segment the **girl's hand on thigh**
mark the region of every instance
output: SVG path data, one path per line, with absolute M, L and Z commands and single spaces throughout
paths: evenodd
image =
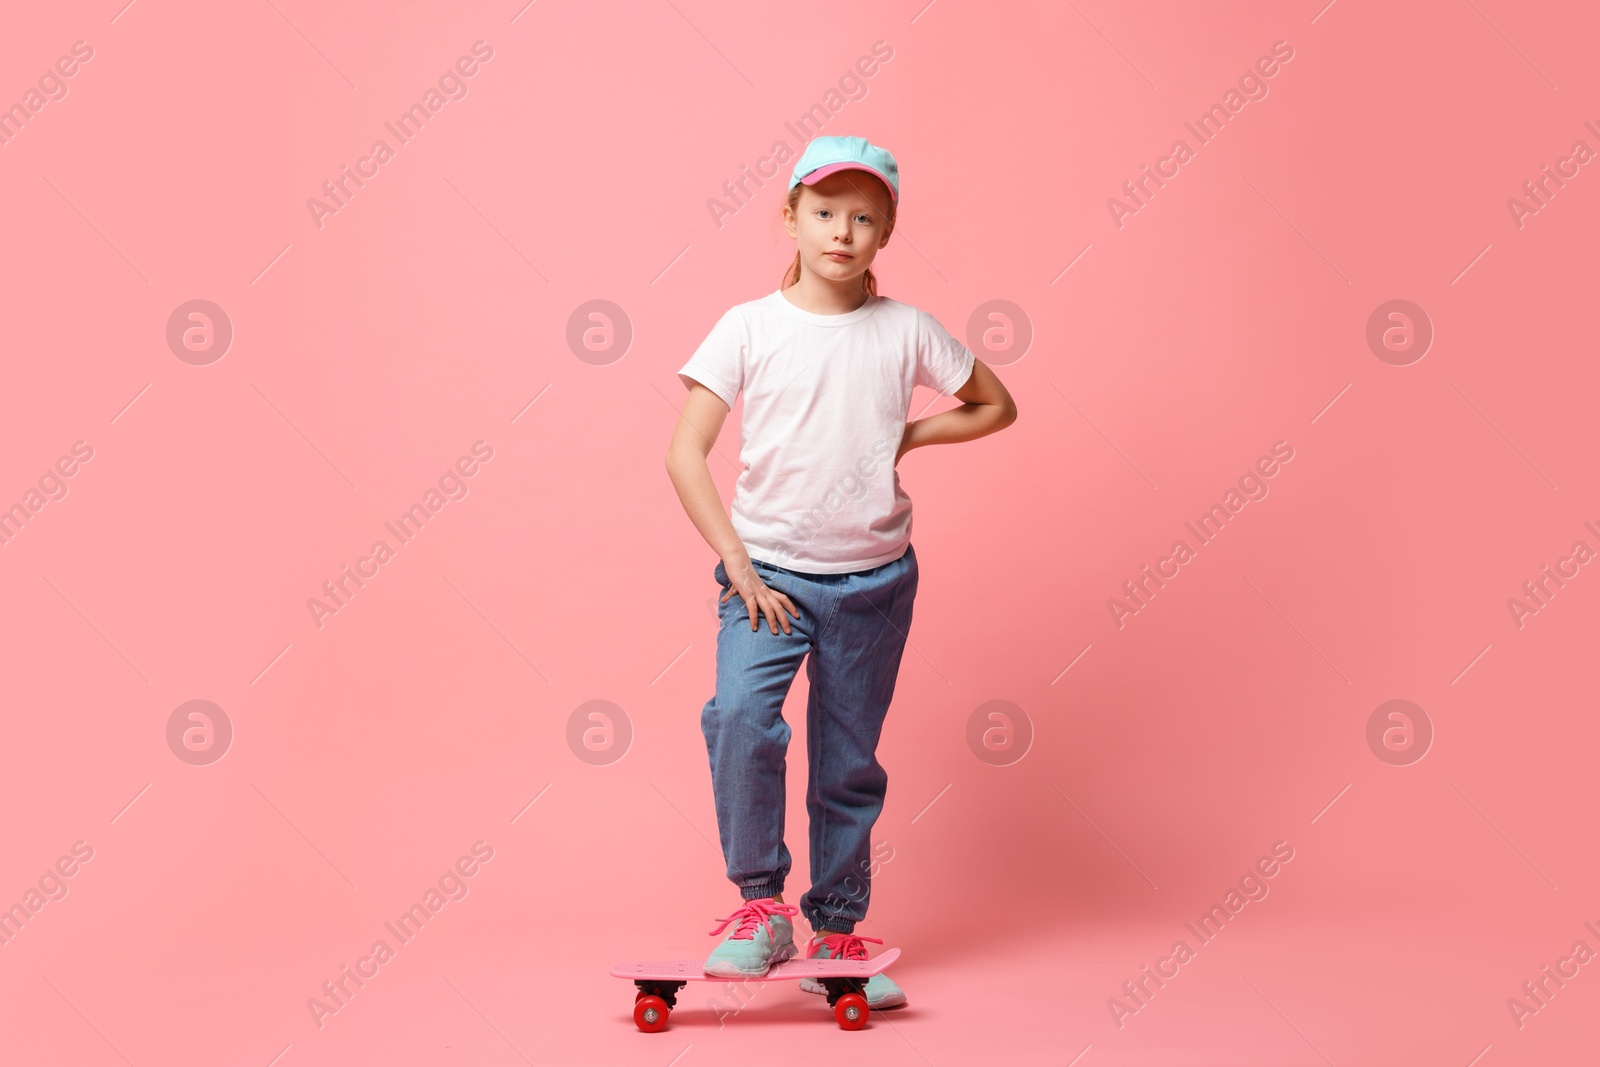
M 719 600 L 719 605 L 726 602 L 736 593 L 741 597 L 749 614 L 752 632 L 758 628 L 759 620 L 764 616 L 774 636 L 780 623 L 786 635 L 792 633 L 787 612 L 799 619 L 799 613 L 787 595 L 766 585 L 754 568 L 747 565 L 744 571 L 735 578 L 730 575 L 730 584 Z

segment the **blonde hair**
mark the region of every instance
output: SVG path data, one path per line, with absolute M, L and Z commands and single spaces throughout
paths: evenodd
M 801 273 L 801 257 L 798 250 L 780 282 L 780 289 L 786 289 L 798 283 Z M 790 190 L 785 203 L 789 211 L 798 215 L 798 202 L 806 185 L 799 182 Z M 884 220 L 886 229 L 885 235 L 892 233 L 895 225 L 897 210 L 897 201 L 892 197 L 887 198 L 888 209 Z M 863 282 L 864 291 L 870 296 L 877 296 L 876 278 L 869 267 L 864 273 Z

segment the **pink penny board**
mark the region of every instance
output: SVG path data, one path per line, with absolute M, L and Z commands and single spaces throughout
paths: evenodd
M 766 982 L 810 978 L 822 981 L 827 988 L 828 1002 L 840 1027 L 847 1030 L 859 1030 L 866 1026 L 870 1010 L 862 991 L 866 979 L 881 972 L 900 957 L 900 949 L 892 948 L 869 960 L 793 959 L 774 965 L 764 976 L 733 976 L 709 975 L 704 972 L 704 959 L 684 960 L 659 960 L 617 965 L 610 970 L 613 976 L 633 980 L 637 987 L 633 1018 L 638 1028 L 645 1032 L 658 1032 L 666 1028 L 669 1015 L 676 1006 L 676 993 L 691 981 L 732 982 Z
M 772 966 L 765 976 L 727 976 L 706 974 L 703 969 L 705 959 L 687 960 L 660 960 L 619 965 L 612 968 L 611 974 L 616 977 L 637 980 L 681 981 L 692 980 L 723 981 L 771 981 L 829 977 L 848 978 L 868 978 L 881 972 L 898 959 L 901 951 L 897 948 L 891 948 L 868 960 L 792 959 Z

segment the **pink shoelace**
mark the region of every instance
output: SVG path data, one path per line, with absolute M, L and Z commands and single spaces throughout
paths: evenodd
M 730 938 L 740 940 L 752 940 L 756 926 L 761 925 L 771 937 L 770 917 L 774 915 L 793 916 L 798 914 L 798 906 L 775 902 L 770 897 L 746 902 L 743 906 L 728 917 L 718 920 L 719 925 L 712 929 L 708 934 L 715 935 L 723 931 L 731 922 L 736 924 Z
M 815 958 L 819 950 L 825 946 L 830 952 L 829 959 L 864 960 L 869 958 L 863 942 L 883 944 L 883 940 L 852 934 L 831 934 L 813 942 L 809 958 Z

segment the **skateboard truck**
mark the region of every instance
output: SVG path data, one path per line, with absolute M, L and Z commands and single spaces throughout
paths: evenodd
M 847 993 L 864 994 L 865 983 L 858 979 L 847 977 L 825 977 L 818 980 L 823 984 L 826 991 L 828 1005 L 833 1008 L 841 996 Z
M 668 1009 L 676 1007 L 676 995 L 687 983 L 679 981 L 637 980 L 635 984 L 637 988 L 636 1002 L 646 995 L 658 997 L 664 1002 Z

